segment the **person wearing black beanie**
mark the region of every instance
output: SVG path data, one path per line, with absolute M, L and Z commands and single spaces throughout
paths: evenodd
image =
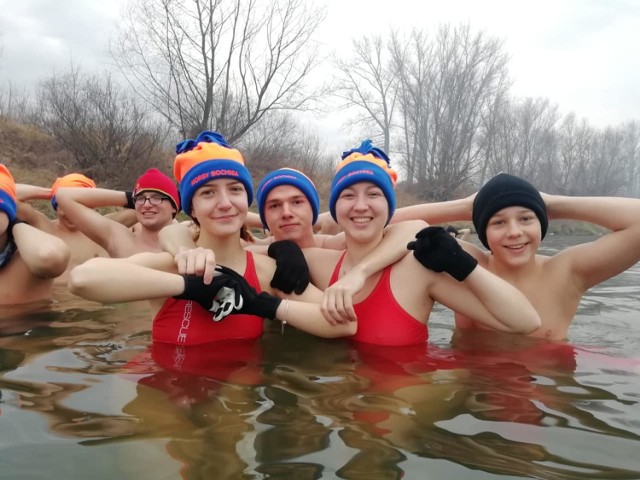
M 529 182 L 518 177 L 504 173 L 500 173 L 487 182 L 478 192 L 474 200 L 472 218 L 479 239 L 486 248 L 491 249 L 487 243 L 486 232 L 487 224 L 493 215 L 504 208 L 515 206 L 525 207 L 534 212 L 540 222 L 541 230 L 541 240 L 545 236 L 548 226 L 547 208 L 538 190 Z
M 640 260 L 640 199 L 615 197 L 574 197 L 541 193 L 527 180 L 501 172 L 492 178 L 475 194 L 462 199 L 414 206 L 398 209 L 391 222 L 418 219 L 434 224 L 472 220 L 480 242 L 489 252 L 470 242 L 460 242 L 463 249 L 477 260 L 479 264 L 518 288 L 531 302 L 542 319 L 542 326 L 530 335 L 551 340 L 565 340 L 583 294 L 590 288 L 628 269 Z M 591 242 L 569 247 L 551 257 L 539 254 L 537 250 L 549 227 L 549 221 L 554 219 L 576 220 L 595 224 L 607 228 L 610 232 Z M 456 325 L 458 329 L 479 328 L 477 323 L 456 312 Z

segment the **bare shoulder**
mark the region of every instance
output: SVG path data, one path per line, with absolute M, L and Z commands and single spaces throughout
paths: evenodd
M 253 258 L 259 282 L 262 290 L 270 292 L 272 291 L 270 285 L 272 279 L 276 268 L 275 260 L 265 255 L 259 253 L 253 252 Z

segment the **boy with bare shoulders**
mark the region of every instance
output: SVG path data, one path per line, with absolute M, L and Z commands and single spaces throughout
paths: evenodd
M 127 257 L 136 253 L 161 251 L 158 234 L 161 228 L 171 223 L 180 208 L 180 201 L 176 185 L 169 177 L 153 167 L 143 174 L 137 181 L 133 193 L 98 188 L 88 189 L 60 188 L 56 195 L 58 204 L 64 210 L 65 214 L 82 232 L 107 251 L 110 256 L 116 258 Z M 128 206 L 135 209 L 138 223 L 129 228 L 98 213 L 94 208 L 105 206 Z
M 437 223 L 472 219 L 479 238 L 488 251 L 483 250 L 472 244 L 463 242 L 463 247 L 478 260 L 479 264 L 516 287 L 525 294 L 540 315 L 543 325 L 532 336 L 554 340 L 565 339 L 582 297 L 588 289 L 624 271 L 640 260 L 640 199 L 614 197 L 574 197 L 542 194 L 526 180 L 503 173 L 494 177 L 482 187 L 476 195 L 460 200 L 414 206 L 400 213 L 399 219 L 420 218 Z M 537 254 L 537 250 L 547 231 L 549 219 L 565 219 L 585 221 L 608 228 L 611 232 L 594 241 L 564 249 L 552 257 Z M 456 324 L 459 328 L 480 328 L 478 324 L 457 313 Z M 416 241 L 428 242 L 430 238 L 426 237 Z

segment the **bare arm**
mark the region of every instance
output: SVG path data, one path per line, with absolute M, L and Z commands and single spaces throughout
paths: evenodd
M 165 298 L 181 294 L 184 290 L 184 279 L 179 275 L 169 273 L 173 267 L 173 259 L 168 253 L 144 253 L 123 259 L 117 259 L 96 257 L 76 267 L 71 271 L 69 279 L 69 287 L 72 293 L 90 300 L 105 303 L 114 303 Z
M 59 188 L 56 194 L 58 204 L 73 223 L 86 235 L 103 248 L 113 257 L 117 256 L 115 248 L 119 244 L 126 242 L 130 234 L 129 229 L 123 225 L 108 218 L 97 212 L 93 208 L 108 206 L 125 206 L 127 201 L 125 192 L 94 188 L 67 188 Z
M 580 288 L 584 291 L 594 285 L 614 276 L 632 266 L 640 260 L 640 251 L 637 247 L 640 242 L 640 199 L 613 197 L 571 197 L 544 194 L 543 198 L 547 206 L 549 219 L 567 219 L 585 221 L 613 230 L 596 241 L 572 247 L 561 252 L 556 256 L 560 259 L 569 261 L 575 279 Z
M 422 220 L 430 224 L 438 224 L 456 221 L 467 221 L 471 220 L 474 195 L 461 199 L 449 201 L 433 203 L 427 203 L 409 206 L 396 209 L 390 223 L 395 223 L 408 220 Z
M 445 274 L 437 274 L 440 278 L 432 283 L 431 292 L 432 298 L 455 311 L 475 320 L 493 329 L 511 333 L 528 334 L 538 329 L 541 324 L 540 316 L 522 292 L 512 285 L 478 265 L 467 277 L 463 282 L 458 282 Z
M 54 230 L 54 225 L 50 219 L 46 215 L 39 211 L 29 204 L 23 201 L 17 201 L 17 218 L 22 221 L 38 229 L 47 233 L 53 234 Z
M 70 257 L 70 250 L 67 244 L 59 238 L 36 228 L 26 223 L 19 223 L 13 226 L 13 234 L 20 256 L 33 275 L 44 278 L 54 278 L 62 274 L 66 270 Z

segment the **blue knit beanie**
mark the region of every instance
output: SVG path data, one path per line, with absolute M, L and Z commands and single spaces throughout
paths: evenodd
M 371 182 L 381 189 L 389 205 L 389 214 L 387 224 L 395 212 L 395 194 L 394 190 L 397 178 L 397 172 L 391 168 L 389 159 L 385 152 L 378 148 L 373 146 L 371 140 L 365 140 L 358 148 L 347 151 L 342 154 L 342 160 L 338 166 L 331 187 L 329 206 L 331 215 L 336 222 L 336 203 L 342 190 L 360 182 Z
M 244 164 L 244 160 L 239 151 L 229 146 L 223 136 L 216 132 L 204 131 L 194 139 L 185 140 L 176 145 L 176 158 L 174 162 L 174 175 L 179 184 L 180 197 L 183 210 L 187 215 L 191 215 L 192 199 L 195 191 L 205 183 L 218 178 L 230 178 L 235 179 L 242 183 L 246 189 L 248 200 L 248 206 L 252 204 L 254 194 L 251 175 Z
M 257 197 L 259 213 L 264 228 L 268 228 L 264 214 L 266 200 L 271 190 L 279 186 L 284 185 L 292 186 L 300 190 L 307 198 L 311 206 L 313 214 L 312 224 L 315 224 L 318 218 L 320 201 L 318 192 L 313 182 L 304 174 L 297 170 L 289 168 L 281 168 L 268 173 L 260 182 L 257 189 Z

